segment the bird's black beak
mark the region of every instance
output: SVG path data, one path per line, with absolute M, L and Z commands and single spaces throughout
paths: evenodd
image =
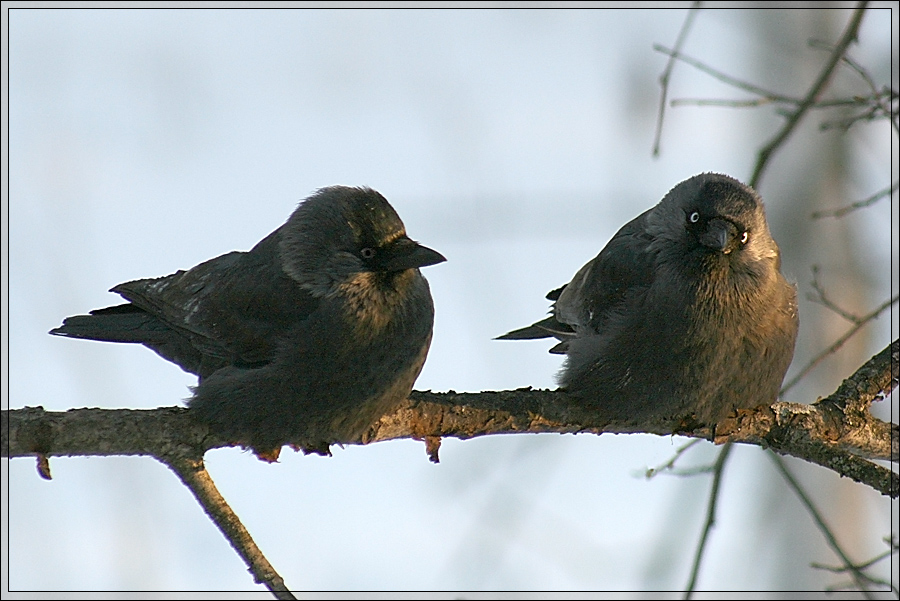
M 730 221 L 718 218 L 714 218 L 709 221 L 706 231 L 700 235 L 699 240 L 703 245 L 711 249 L 719 251 L 725 254 L 729 254 L 739 246 L 739 232 L 737 226 Z
M 445 257 L 436 251 L 421 245 L 404 236 L 392 242 L 388 247 L 383 260 L 379 262 L 378 268 L 384 271 L 400 271 L 432 265 L 446 261 Z

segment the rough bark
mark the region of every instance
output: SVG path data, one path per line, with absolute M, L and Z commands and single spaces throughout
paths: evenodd
M 898 474 L 870 460 L 897 461 L 900 454 L 900 432 L 897 425 L 876 419 L 869 411 L 870 403 L 882 399 L 897 386 L 900 342 L 896 340 L 844 381 L 833 394 L 810 405 L 779 402 L 740 413 L 711 428 L 663 421 L 648 423 L 608 422 L 580 408 L 562 391 L 525 388 L 507 391 L 467 393 L 415 392 L 393 413 L 380 419 L 362 439 L 339 441 L 343 444 L 364 444 L 400 438 L 423 439 L 429 456 L 436 462 L 441 438 L 449 436 L 464 439 L 482 435 L 525 433 L 646 433 L 704 438 L 719 444 L 734 442 L 758 445 L 821 465 L 896 498 L 900 492 Z M 209 449 L 231 446 L 191 419 L 189 410 L 175 406 L 148 410 L 83 408 L 51 413 L 40 407 L 26 407 L 2 412 L 2 454 L 7 457 L 36 456 L 49 477 L 46 459 L 53 456 L 149 455 L 168 463 L 167 457 L 198 459 Z

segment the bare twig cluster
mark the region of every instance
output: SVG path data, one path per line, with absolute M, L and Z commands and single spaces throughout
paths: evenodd
M 853 580 L 852 586 L 859 591 L 868 599 L 874 598 L 870 595 L 870 589 L 873 585 L 878 588 L 892 588 L 889 583 L 872 578 L 865 573 L 865 569 L 876 562 L 872 561 L 865 565 L 858 565 L 853 562 L 837 541 L 833 532 L 826 523 L 825 519 L 808 494 L 788 468 L 782 458 L 774 454 L 770 454 L 775 466 L 806 508 L 831 549 L 836 553 L 841 560 L 843 566 L 834 571 L 848 572 Z
M 889 588 L 895 597 L 900 597 L 900 591 L 896 585 L 888 581 L 870 576 L 866 571 L 878 563 L 892 556 L 900 551 L 896 536 L 884 537 L 884 542 L 888 545 L 889 549 L 873 558 L 858 564 L 852 564 L 841 566 L 828 566 L 817 563 L 810 564 L 814 568 L 829 571 L 835 573 L 851 573 L 853 577 L 853 582 L 840 584 L 828 588 L 829 591 L 846 590 L 854 587 L 859 588 L 859 582 L 881 589 Z
M 669 56 L 668 64 L 660 81 L 662 90 L 654 155 L 659 153 L 659 142 L 673 61 L 677 59 L 733 87 L 751 94 L 756 98 L 738 100 L 690 99 L 673 100 L 671 106 L 690 105 L 745 107 L 773 105 L 785 119 L 783 127 L 759 152 L 750 185 L 757 188 L 771 158 L 792 134 L 809 111 L 837 108 L 854 111 L 849 115 L 821 123 L 821 130 L 836 129 L 847 131 L 857 123 L 888 119 L 895 134 L 900 134 L 897 91 L 886 86 L 879 88 L 866 69 L 848 55 L 849 46 L 856 40 L 868 3 L 862 0 L 857 5 L 839 41 L 833 46 L 817 41 L 810 42 L 811 47 L 829 51 L 828 58 L 815 81 L 802 97 L 778 93 L 731 76 L 681 52 L 685 33 L 693 22 L 699 7 L 695 4 L 687 17 L 674 49 L 655 44 L 654 49 Z M 770 437 L 774 429 L 797 433 L 829 427 L 828 407 L 831 403 L 847 411 L 848 389 L 865 383 L 867 375 L 859 378 L 865 367 L 845 381 L 834 395 L 810 407 L 811 412 L 806 418 L 794 413 L 778 426 L 781 402 L 772 406 L 773 415 L 759 421 L 761 414 L 737 419 L 744 435 L 758 427 Z M 814 266 L 813 295 L 810 299 L 836 312 L 851 323 L 850 328 L 827 348 L 820 352 L 783 385 L 782 395 L 803 379 L 825 358 L 835 353 L 854 335 L 898 301 L 896 294 L 863 317 L 847 311 L 830 300 L 818 279 L 818 270 Z M 780 458 L 773 454 L 776 463 L 788 484 L 804 502 L 826 539 L 842 560 L 843 566 L 838 569 L 851 573 L 853 586 L 868 598 L 870 585 L 881 586 L 888 584 L 896 595 L 896 586 L 868 577 L 860 567 L 854 565 L 840 547 L 801 486 L 789 473 Z M 841 457 L 823 449 L 819 463 L 857 480 L 881 477 L 889 489 L 896 486 L 897 473 L 866 461 L 864 452 Z M 684 598 L 692 597 L 710 529 L 714 523 L 719 486 L 731 444 L 725 443 L 715 464 L 695 473 L 712 472 L 713 478 L 706 522 L 702 530 Z M 822 97 L 837 68 L 842 63 L 858 74 L 867 87 L 866 92 L 847 98 L 826 99 Z M 894 195 L 899 187 L 896 182 L 864 199 L 834 210 L 813 213 L 812 218 L 840 217 Z M 882 439 L 889 441 L 891 459 L 897 462 L 898 430 L 897 424 L 883 424 Z M 850 412 L 868 422 L 868 403 L 889 393 L 882 389 L 874 394 L 864 394 L 857 398 L 870 398 Z M 895 341 L 889 360 L 889 371 L 881 374 L 889 379 L 887 390 L 896 387 L 898 361 Z M 674 472 L 674 464 L 686 448 L 682 448 L 663 468 Z M 794 430 L 798 420 L 813 420 L 804 427 Z M 873 466 L 880 476 L 871 473 L 860 477 L 861 472 L 870 472 Z M 776 444 L 771 447 L 778 452 L 783 452 Z M 849 439 L 843 444 L 853 447 Z M 820 406 L 823 412 L 812 411 Z

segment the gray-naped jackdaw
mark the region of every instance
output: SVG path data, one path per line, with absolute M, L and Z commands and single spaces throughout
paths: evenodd
M 287 221 L 248 252 L 231 252 L 169 276 L 125 282 L 111 289 L 131 302 L 68 318 L 51 334 L 107 341 L 141 343 L 200 378 L 188 402 L 190 412 L 226 440 L 250 446 L 262 457 L 275 458 L 283 443 L 298 443 L 304 450 L 326 453 L 331 443 L 364 439 L 370 426 L 408 395 L 423 365 L 431 342 L 434 310 L 428 283 L 417 268 L 445 261 L 442 255 L 411 240 L 395 210 L 382 195 L 372 189 L 335 186 L 319 190 L 299 205 Z
M 793 355 L 798 326 L 796 290 L 781 274 L 779 249 L 769 232 L 761 199 L 753 189 L 726 175 L 703 173 L 678 184 L 656 205 L 620 228 L 598 256 L 581 268 L 568 284 L 546 295 L 555 302 L 549 318 L 499 337 L 505 339 L 558 338 L 561 342 L 550 351 L 568 355 L 558 378 L 561 386 L 581 403 L 611 420 L 634 422 L 662 418 L 689 424 L 713 425 L 735 411 L 774 402 Z

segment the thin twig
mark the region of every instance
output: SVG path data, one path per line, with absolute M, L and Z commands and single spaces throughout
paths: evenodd
M 674 471 L 674 466 L 676 462 L 683 454 L 702 440 L 698 438 L 690 441 L 676 449 L 675 454 L 665 463 L 655 467 L 647 468 L 644 473 L 644 477 L 649 480 L 661 473 Z M 690 473 L 702 473 L 695 470 Z M 701 468 L 704 472 L 709 470 L 705 468 Z M 678 475 L 688 475 L 682 472 Z
M 830 299 L 826 294 L 819 280 L 819 272 L 820 270 L 818 265 L 812 265 L 813 279 L 811 284 L 816 294 L 808 294 L 807 299 L 818 304 L 822 305 L 836 313 L 851 323 L 858 324 L 861 319 L 859 316 L 842 308 Z
M 686 468 L 681 468 L 673 469 L 667 473 L 673 476 L 682 477 L 692 477 L 698 475 L 711 473 L 715 471 L 714 465 L 702 465 Z
M 698 99 L 692 98 L 676 99 L 671 102 L 671 107 L 686 106 L 712 106 L 732 108 L 754 108 L 771 104 L 779 101 L 766 97 L 761 98 L 744 100 L 718 99 Z
M 715 463 L 713 479 L 711 487 L 706 520 L 695 555 L 689 581 L 685 591 L 684 599 L 690 599 L 695 589 L 700 567 L 708 538 L 710 532 L 715 523 L 716 508 L 718 500 L 721 481 L 727 459 L 733 446 L 730 442 L 723 446 Z
M 876 318 L 885 310 L 898 301 L 899 295 L 895 295 L 870 313 L 862 317 L 843 335 L 839 338 L 831 345 L 817 355 L 804 367 L 787 382 L 782 386 L 779 396 L 783 398 L 786 392 L 794 386 L 808 373 L 823 360 L 829 355 L 834 353 L 840 348 L 857 332 L 870 321 Z
M 770 451 L 769 455 L 782 475 L 806 508 L 829 545 L 842 561 L 846 570 L 850 573 L 858 590 L 868 599 L 873 598 L 866 585 L 872 583 L 871 579 L 856 566 L 839 545 L 833 533 L 816 507 L 801 485 L 788 470 L 783 459 L 775 453 Z
M 893 196 L 897 191 L 900 180 L 897 180 L 889 187 L 879 191 L 867 198 L 853 203 L 847 206 L 831 211 L 817 211 L 812 214 L 813 218 L 833 217 L 838 218 L 858 209 L 868 207 L 883 198 Z
M 206 469 L 202 459 L 186 459 L 182 457 L 168 457 L 161 460 L 172 469 L 193 494 L 209 517 L 217 526 L 232 546 L 246 563 L 256 582 L 265 585 L 277 599 L 292 600 L 296 598 L 285 585 L 284 581 L 265 557 L 237 516 L 219 492 Z
M 669 80 L 674 66 L 675 56 L 671 55 L 663 73 L 660 77 L 661 93 L 661 97 L 659 106 L 657 126 L 652 153 L 654 157 L 659 155 L 660 143 L 667 97 Z M 687 16 L 677 38 L 675 46 L 676 51 L 681 48 L 692 25 L 695 17 L 702 3 L 697 0 L 695 0 L 688 12 Z
M 709 99 L 687 98 L 671 100 L 671 107 L 684 106 L 718 106 L 732 108 L 754 108 L 771 104 L 799 105 L 802 101 L 800 98 L 764 96 L 756 99 L 737 100 L 733 99 Z M 881 99 L 882 95 L 876 96 L 856 96 L 849 98 L 840 98 L 818 101 L 809 108 L 815 110 L 837 108 L 837 107 L 870 106 Z
M 877 94 L 877 87 L 873 79 L 865 68 L 853 59 L 845 54 L 841 56 L 841 61 L 849 67 L 859 75 L 869 87 L 872 92 Z M 808 44 L 810 48 L 823 50 L 834 53 L 835 47 L 822 40 L 810 40 Z
M 774 153 L 789 137 L 829 82 L 837 66 L 850 44 L 857 39 L 859 28 L 868 2 L 864 0 L 858 3 L 844 32 L 819 75 L 796 110 L 788 118 L 782 129 L 758 154 L 758 159 L 749 183 L 751 187 L 758 189 L 762 175 L 770 159 Z
M 747 91 L 771 102 L 777 102 L 791 104 L 799 104 L 803 101 L 797 98 L 783 95 L 742 80 L 733 77 L 715 69 L 699 60 L 673 49 L 669 49 L 661 45 L 657 44 L 652 47 L 657 51 L 686 63 L 730 86 Z

